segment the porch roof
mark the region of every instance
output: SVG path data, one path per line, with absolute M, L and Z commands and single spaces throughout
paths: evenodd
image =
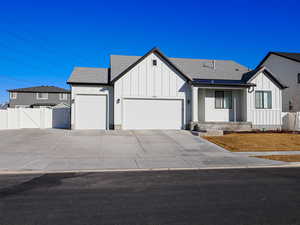
M 255 84 L 251 83 L 246 83 L 241 80 L 222 80 L 200 79 L 193 79 L 192 84 L 195 86 L 199 86 L 199 87 L 203 86 L 216 87 L 239 87 L 246 88 L 254 86 L 256 86 Z

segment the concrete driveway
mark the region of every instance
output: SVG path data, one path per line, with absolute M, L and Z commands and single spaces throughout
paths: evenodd
M 85 170 L 120 169 L 149 169 L 172 168 L 196 168 L 219 167 L 262 166 L 279 165 L 283 164 L 281 162 L 259 159 L 229 152 L 203 139 L 193 135 L 188 131 L 79 131 L 59 130 L 51 129 L 47 130 L 31 129 L 22 130 L 12 130 L 0 131 L 0 171 L 14 171 L 23 170 L 46 171 Z

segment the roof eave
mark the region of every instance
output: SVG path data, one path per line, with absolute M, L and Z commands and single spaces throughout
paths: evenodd
M 194 86 L 201 87 L 209 86 L 207 87 L 240 87 L 247 88 L 256 86 L 257 85 L 252 83 L 238 84 L 229 84 L 225 83 L 227 84 L 217 83 L 219 84 L 200 83 L 192 82 L 193 87 Z
M 98 82 L 93 83 L 89 82 L 78 82 L 67 81 L 67 84 L 73 85 L 72 84 L 82 85 L 80 84 L 85 85 L 101 85 L 112 86 L 108 83 Z

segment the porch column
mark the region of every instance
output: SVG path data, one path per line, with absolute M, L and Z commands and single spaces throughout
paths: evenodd
M 198 89 L 200 88 L 192 86 L 192 122 L 197 122 L 199 121 L 198 114 Z

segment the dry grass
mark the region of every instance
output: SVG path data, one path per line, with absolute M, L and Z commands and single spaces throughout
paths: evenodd
M 235 152 L 245 152 L 268 151 L 300 151 L 300 134 L 282 133 L 233 133 L 231 134 L 227 134 L 223 136 L 210 137 L 210 136 L 204 138 L 228 150 Z
M 269 155 L 265 156 L 256 156 L 254 157 L 260 158 L 274 160 L 288 162 L 300 162 L 300 155 Z

